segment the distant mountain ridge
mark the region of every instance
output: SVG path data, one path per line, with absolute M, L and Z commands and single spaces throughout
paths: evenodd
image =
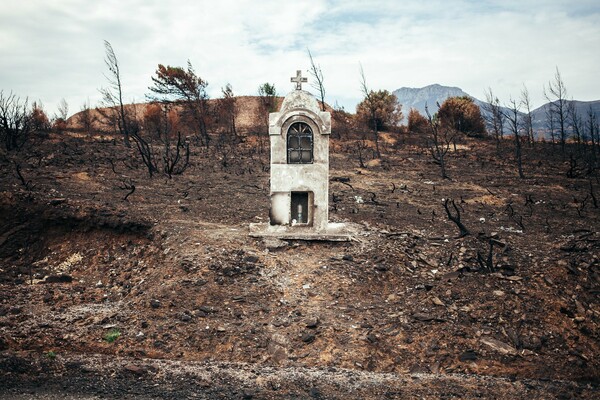
M 443 86 L 439 84 L 434 84 L 419 88 L 415 88 L 403 87 L 392 92 L 397 98 L 399 103 L 402 104 L 404 112 L 407 116 L 408 111 L 413 108 L 423 115 L 426 115 L 425 107 L 427 106 L 431 114 L 435 113 L 437 109 L 437 103 L 441 104 L 445 100 L 449 97 L 467 96 L 472 98 L 474 98 L 458 87 Z
M 574 107 L 577 115 L 583 122 L 588 121 L 588 117 L 590 109 L 595 114 L 597 118 L 600 118 L 600 100 L 592 101 L 585 101 L 571 100 L 566 102 L 567 108 Z M 551 103 L 547 103 L 532 111 L 532 123 L 534 130 L 547 129 L 549 124 L 548 115 L 548 111 Z M 570 117 L 568 123 L 570 126 Z
M 425 108 L 427 107 L 432 115 L 437 112 L 438 104 L 442 104 L 448 97 L 460 97 L 464 96 L 472 98 L 476 104 L 480 107 L 482 115 L 485 117 L 488 113 L 486 110 L 487 103 L 472 96 L 457 87 L 451 87 L 438 84 L 434 84 L 419 88 L 413 88 L 403 87 L 392 92 L 397 98 L 399 103 L 402 104 L 405 116 L 407 116 L 410 109 L 414 108 L 421 114 L 425 116 L 426 112 Z M 509 110 L 503 108 L 505 112 Z
M 483 115 L 487 115 L 486 106 L 489 104 L 472 96 L 457 87 L 444 86 L 439 84 L 433 84 L 420 88 L 415 88 L 403 87 L 393 91 L 397 98 L 399 103 L 403 105 L 403 112 L 406 117 L 410 109 L 413 108 L 423 115 L 426 115 L 425 106 L 427 105 L 431 114 L 434 114 L 437 110 L 437 103 L 442 104 L 448 97 L 467 96 L 473 99 L 475 103 L 479 106 Z M 600 100 L 592 101 L 567 100 L 567 108 L 571 103 L 580 117 L 586 122 L 590 108 L 600 119 Z M 547 111 L 551 103 L 547 103 L 531 111 L 534 131 L 540 131 L 547 130 L 549 124 Z

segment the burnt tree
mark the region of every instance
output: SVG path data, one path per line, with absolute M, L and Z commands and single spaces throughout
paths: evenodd
M 561 150 L 564 156 L 566 142 L 568 138 L 568 113 L 567 90 L 557 67 L 556 70 L 554 80 L 549 82 L 547 88 L 544 88 L 544 95 L 549 103 L 549 112 L 553 117 L 553 121 L 558 125 L 559 141 L 560 139 Z
M 505 116 L 508 123 L 509 129 L 513 136 L 515 145 L 515 158 L 519 177 L 522 179 L 525 177 L 523 173 L 522 162 L 522 153 L 521 138 L 520 134 L 522 126 L 521 122 L 520 111 L 520 103 L 515 100 L 511 98 L 508 103 L 505 107 L 506 111 L 504 111 Z
M 22 100 L 12 92 L 7 95 L 0 89 L 0 138 L 4 144 L 5 149 L 9 152 L 20 150 L 24 145 L 33 129 L 33 125 L 30 111 L 28 105 L 28 99 Z
M 210 112 L 208 101 L 209 97 L 206 91 L 208 83 L 197 75 L 189 59 L 186 68 L 166 66 L 159 64 L 154 76 L 151 78 L 154 85 L 149 88 L 152 94 L 147 97 L 152 101 L 157 101 L 163 103 L 173 103 L 182 104 L 187 115 L 189 115 L 193 121 L 201 144 L 207 147 L 209 146 L 210 138 L 207 126 L 207 122 Z
M 428 148 L 433 159 L 439 165 L 442 179 L 449 179 L 446 170 L 446 155 L 450 149 L 450 145 L 453 139 L 452 133 L 446 128 L 441 126 L 440 122 L 436 115 L 432 116 L 429 111 L 427 104 L 425 108 L 427 116 L 429 132 L 429 136 L 427 142 Z

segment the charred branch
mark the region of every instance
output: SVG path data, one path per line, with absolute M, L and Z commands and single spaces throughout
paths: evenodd
M 31 180 L 27 180 L 23 175 L 21 170 L 21 166 L 18 162 L 14 162 L 16 172 L 20 182 L 24 186 L 27 191 L 31 191 L 32 190 L 34 186 L 32 184 Z
M 443 205 L 449 220 L 455 223 L 459 229 L 460 232 L 458 238 L 461 238 L 471 234 L 470 232 L 461 221 L 461 214 L 459 208 L 453 199 L 445 199 Z M 450 209 L 449 204 L 451 204 L 454 211 L 454 215 Z
M 346 177 L 332 177 L 331 180 L 333 182 L 338 182 L 343 184 L 349 187 L 354 190 L 353 186 L 349 183 L 348 183 L 350 180 L 350 178 Z
M 489 239 L 488 244 L 488 253 L 485 260 L 479 251 L 477 253 L 477 261 L 481 269 L 486 272 L 491 273 L 495 270 L 493 262 L 493 253 L 494 241 Z
M 594 188 L 593 187 L 591 179 L 589 182 L 589 188 L 590 194 L 589 194 L 591 198 L 593 206 L 597 209 L 598 207 L 598 202 L 594 192 Z
M 107 159 L 107 160 L 111 166 L 111 169 L 113 173 L 117 174 L 115 167 L 115 165 L 112 159 L 110 158 Z
M 523 216 L 517 213 L 513 208 L 511 203 L 509 203 L 506 208 L 505 211 L 508 215 L 510 219 L 514 222 L 520 227 L 522 231 L 525 231 L 525 227 L 523 221 Z
M 129 182 L 123 181 L 121 186 L 118 187 L 123 190 L 128 190 L 129 192 L 124 196 L 123 201 L 129 202 L 128 197 L 134 193 L 136 189 L 136 187 L 131 179 L 130 178 Z

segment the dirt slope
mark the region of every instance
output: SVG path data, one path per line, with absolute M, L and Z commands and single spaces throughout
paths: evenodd
M 90 383 L 102 378 L 104 364 L 119 381 L 124 365 L 140 363 L 144 385 L 200 379 L 186 368 L 242 369 L 266 374 L 279 385 L 277 391 L 254 376 L 228 386 L 238 397 L 245 386 L 258 398 L 316 395 L 345 398 L 418 397 L 472 397 L 496 391 L 504 397 L 593 397 L 597 393 L 598 373 L 600 213 L 589 197 L 600 185 L 587 177 L 567 178 L 561 155 L 548 156 L 542 144 L 525 155 L 526 180 L 516 178 L 508 147 L 499 156 L 489 143 L 465 141 L 449 159 L 450 180 L 441 180 L 424 147 L 404 137 L 386 145 L 384 160 L 358 169 L 351 141 L 332 144 L 330 220 L 359 223 L 364 230 L 350 243 L 294 242 L 265 242 L 248 237 L 248 223 L 268 220 L 268 155 L 249 140 L 239 146 L 231 163 L 223 167 L 216 152 L 194 148 L 191 167 L 183 176 L 147 178 L 130 151 L 110 138 L 55 134 L 32 147 L 22 163 L 22 175 L 32 183 L 27 191 L 17 178 L 13 166 L 2 160 L 0 176 L 0 387 L 14 387 L 14 382 L 50 377 L 67 386 L 80 383 L 68 365 L 91 359 Z M 457 240 L 458 229 L 447 217 L 441 201 L 453 197 L 471 234 Z M 316 372 L 339 377 L 321 386 L 304 382 Z M 482 269 L 492 240 L 492 271 Z M 125 183 L 135 183 L 136 191 L 125 200 Z M 152 364 L 173 373 L 166 376 L 152 370 Z M 359 382 L 350 391 L 344 378 Z M 119 337 L 109 343 L 107 334 L 117 332 Z M 218 398 L 216 392 L 207 391 L 206 398 Z

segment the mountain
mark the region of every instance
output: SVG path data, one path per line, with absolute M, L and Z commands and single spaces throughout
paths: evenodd
M 482 115 L 485 118 L 488 113 L 486 110 L 487 103 L 472 96 L 457 87 L 450 87 L 437 84 L 433 84 L 422 88 L 413 88 L 403 87 L 392 92 L 398 98 L 398 102 L 403 105 L 403 112 L 406 117 L 410 109 L 414 108 L 419 111 L 422 115 L 426 115 L 425 108 L 426 104 L 433 115 L 437 110 L 437 104 L 440 104 L 449 97 L 463 96 L 467 96 L 473 99 L 476 104 L 480 107 Z M 589 112 L 590 108 L 597 118 L 600 118 L 600 100 L 594 101 L 588 101 L 566 100 L 566 110 L 573 106 L 577 114 L 584 123 L 589 120 Z M 546 138 L 549 138 L 548 127 L 549 123 L 548 118 L 548 109 L 551 103 L 547 103 L 531 111 L 532 112 L 533 128 L 540 138 L 543 134 Z M 567 117 L 567 129 L 571 131 L 571 116 Z M 508 112 L 507 108 L 501 107 L 504 112 Z
M 442 104 L 444 100 L 450 97 L 465 96 L 472 97 L 458 87 L 450 87 L 437 84 L 433 84 L 422 88 L 415 88 L 403 87 L 392 92 L 398 98 L 398 102 L 403 105 L 403 113 L 407 116 L 410 109 L 414 108 L 419 111 L 422 115 L 426 115 L 425 106 L 427 105 L 431 114 L 435 113 L 437 109 L 437 103 Z M 474 99 L 479 103 L 481 101 Z
M 590 108 L 597 118 L 600 118 L 600 100 L 592 101 L 588 101 L 566 100 L 566 111 L 571 107 L 574 107 L 576 114 L 584 123 L 589 120 L 589 114 Z M 550 103 L 546 103 L 532 111 L 532 123 L 535 131 L 548 130 L 549 123 L 548 114 Z M 571 125 L 571 118 L 567 116 L 567 124 L 569 128 Z M 555 129 L 559 129 L 557 125 Z M 587 131 L 587 126 L 585 128 Z
M 455 97 L 464 96 L 472 98 L 475 104 L 479 105 L 483 117 L 486 118 L 488 112 L 486 109 L 487 103 L 472 96 L 457 87 L 450 87 L 437 84 L 433 84 L 422 88 L 413 88 L 403 87 L 393 91 L 401 105 L 402 103 L 404 115 L 407 116 L 410 109 L 414 108 L 424 116 L 426 115 L 425 106 L 427 105 L 432 116 L 437 110 L 438 104 L 442 104 L 448 97 Z M 502 107 L 503 112 L 508 112 L 508 109 Z

